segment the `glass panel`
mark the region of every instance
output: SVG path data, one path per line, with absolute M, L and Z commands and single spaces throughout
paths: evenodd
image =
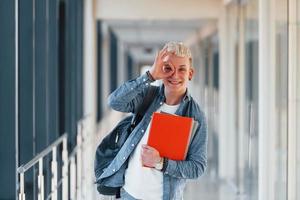
M 287 82 L 288 72 L 288 54 L 285 52 L 288 52 L 288 0 L 277 0 L 275 4 L 275 13 L 277 13 L 275 16 L 275 89 L 275 124 L 276 124 L 274 136 L 275 138 L 275 174 L 275 199 L 286 199 L 287 193 L 286 187 L 287 183 L 287 121 L 287 112 L 288 106 L 287 102 L 288 92 L 288 86 Z
M 297 168 L 296 166 L 297 172 L 296 171 L 297 176 L 297 198 L 295 199 L 300 199 L 300 134 L 299 136 L 300 128 L 300 100 L 299 102 L 300 96 L 300 83 L 298 80 L 297 87 L 297 105 L 296 103 L 297 109 L 297 132 L 298 134 L 296 135 L 297 139 Z M 300 77 L 300 56 L 299 58 L 300 52 L 300 0 L 298 0 L 297 3 L 297 44 L 298 42 L 297 49 L 297 55 L 295 59 L 297 59 L 297 77 Z
M 217 124 L 216 120 L 217 120 L 216 116 L 217 112 L 218 102 L 216 101 L 217 97 L 217 91 L 214 90 L 213 83 L 214 64 L 213 55 L 217 50 L 214 46 L 213 40 L 215 39 L 216 35 L 212 35 L 205 40 L 201 42 L 200 46 L 202 54 L 201 53 L 201 58 L 203 62 L 203 71 L 198 73 L 203 75 L 201 78 L 204 82 L 200 84 L 206 85 L 205 91 L 202 96 L 206 99 L 198 101 L 204 103 L 205 112 L 208 120 L 208 125 L 210 128 L 208 131 L 208 153 L 207 158 L 210 166 L 207 171 L 207 172 L 212 178 L 216 177 L 218 169 L 218 133 L 216 124 Z M 198 60 L 198 61 L 200 65 L 200 60 Z M 194 60 L 197 61 L 197 58 Z
M 245 138 L 247 145 L 243 148 L 245 148 L 244 181 L 244 188 L 245 194 L 249 200 L 254 200 L 258 199 L 258 51 L 258 0 L 253 0 L 248 3 L 245 9 L 245 88 L 246 100 L 245 104 L 247 109 L 244 117 L 247 131 L 246 132 Z

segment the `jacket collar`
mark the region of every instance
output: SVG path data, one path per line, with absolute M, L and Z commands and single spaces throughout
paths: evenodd
M 181 101 L 185 102 L 191 100 L 191 95 L 188 89 L 189 88 L 186 88 L 186 92 L 185 92 L 184 96 Z M 163 98 L 164 102 L 166 98 L 164 92 L 164 85 L 163 83 L 160 87 L 159 92 L 160 97 Z

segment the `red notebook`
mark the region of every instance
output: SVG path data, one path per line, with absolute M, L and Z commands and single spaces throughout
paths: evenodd
M 192 118 L 179 116 L 165 113 L 161 113 L 155 112 L 152 117 L 148 141 L 148 145 L 158 150 L 161 157 L 166 157 L 173 160 L 185 160 L 187 153 L 190 141 L 195 130 L 195 122 Z

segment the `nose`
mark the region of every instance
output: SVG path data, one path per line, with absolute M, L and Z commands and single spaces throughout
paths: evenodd
M 171 75 L 172 78 L 177 78 L 178 76 L 178 70 L 177 72 L 176 68 L 174 68 L 173 73 Z

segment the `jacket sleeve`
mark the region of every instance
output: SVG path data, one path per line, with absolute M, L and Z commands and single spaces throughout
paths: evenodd
M 146 73 L 134 79 L 124 83 L 108 96 L 108 105 L 113 109 L 117 111 L 124 112 L 130 112 L 134 113 L 137 112 L 137 107 L 141 104 L 144 97 L 148 88 L 150 88 L 150 83 L 152 82 Z
M 164 173 L 177 178 L 194 179 L 198 178 L 199 177 L 204 173 L 207 166 L 207 123 L 205 118 L 203 113 L 203 115 L 200 126 L 199 126 L 190 146 L 189 149 L 187 157 L 185 161 L 182 161 L 168 160 L 168 163 Z

